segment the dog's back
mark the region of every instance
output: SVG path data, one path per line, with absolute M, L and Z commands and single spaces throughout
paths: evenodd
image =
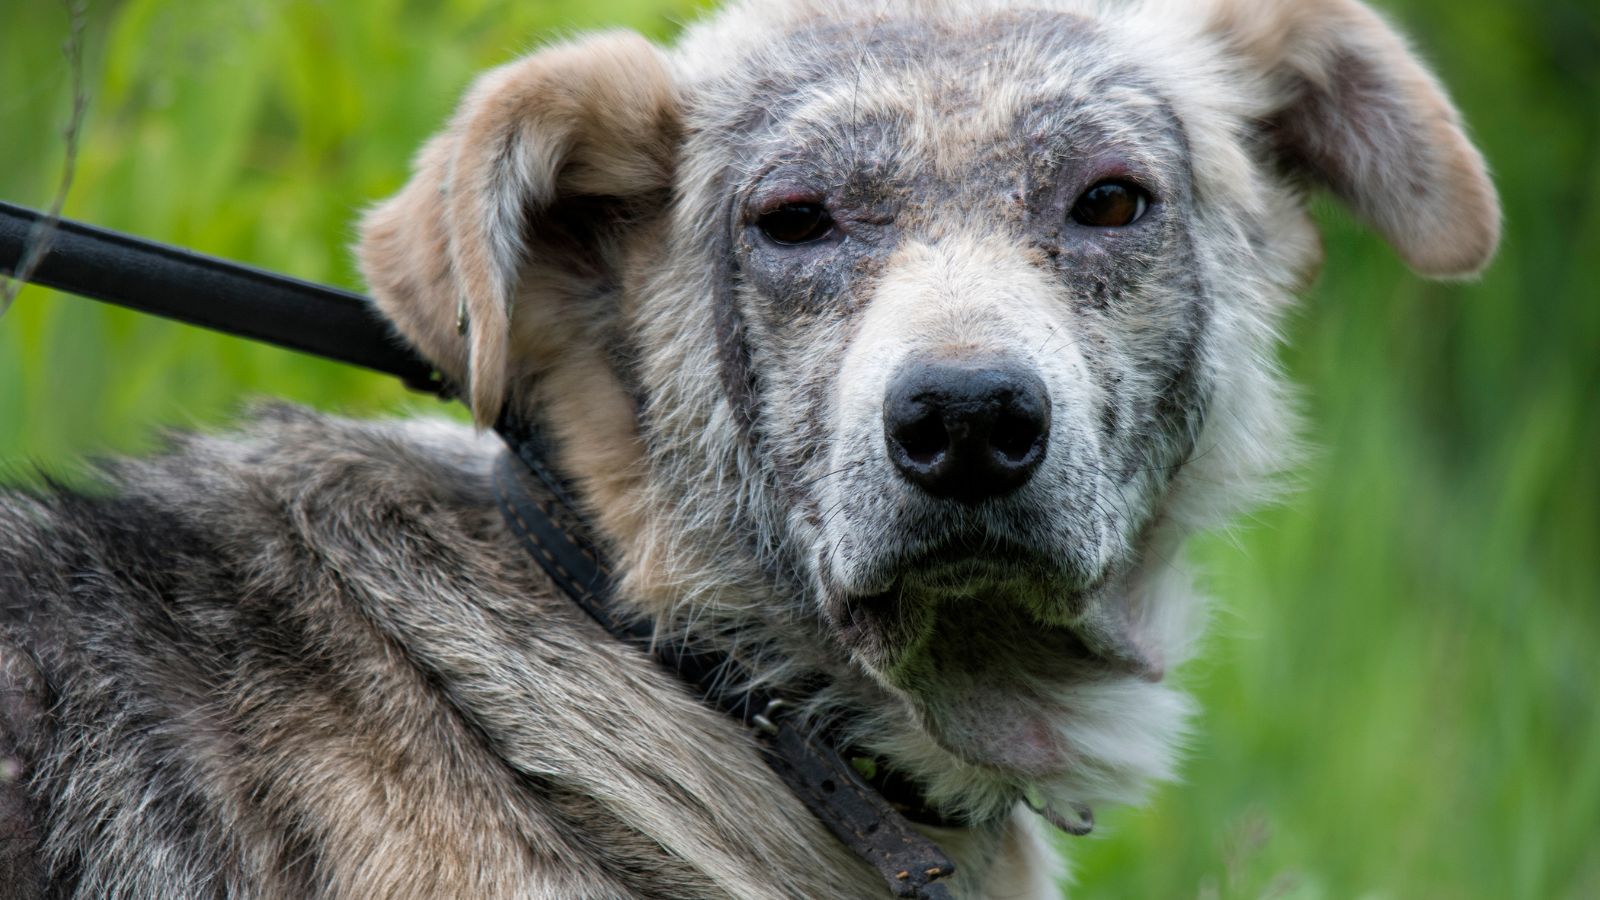
M 549 586 L 503 530 L 489 491 L 490 448 L 450 425 L 354 425 L 278 409 L 232 437 L 185 437 L 165 456 L 116 466 L 93 492 L 6 496 L 0 503 L 4 767 L 2 893 L 11 896 L 659 897 L 855 895 L 848 882 L 868 886 L 786 791 L 776 786 L 736 727 L 698 704 L 636 651 L 613 642 Z

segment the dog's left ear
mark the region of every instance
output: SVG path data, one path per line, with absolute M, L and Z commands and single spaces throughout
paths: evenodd
M 1278 147 L 1292 163 L 1328 187 L 1388 240 L 1410 267 L 1422 274 L 1438 277 L 1467 276 L 1480 270 L 1492 257 L 1500 235 L 1500 207 L 1482 157 L 1464 134 L 1459 115 L 1442 89 L 1400 37 L 1381 17 L 1358 0 L 1212 0 L 1210 25 L 1216 36 L 1268 79 L 1277 97 L 1277 112 L 1270 122 Z
M 518 317 L 517 335 L 531 335 L 555 352 L 565 352 L 587 313 L 566 302 L 607 282 L 616 235 L 606 229 L 628 219 L 629 204 L 664 192 L 670 183 L 677 146 L 676 93 L 660 51 L 635 33 L 610 33 L 550 48 L 486 74 L 473 86 L 449 126 L 420 151 L 412 180 L 399 194 L 372 210 L 363 220 L 357 256 L 381 310 L 411 342 L 457 384 L 465 387 L 476 423 L 488 427 L 498 415 L 518 366 L 552 362 L 511 358 L 512 316 Z

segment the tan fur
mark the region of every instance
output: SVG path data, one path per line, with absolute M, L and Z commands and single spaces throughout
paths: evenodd
M 458 383 L 466 383 L 475 418 L 481 426 L 493 424 L 517 367 L 541 365 L 540 348 L 569 349 L 570 342 L 549 339 L 545 329 L 558 325 L 549 303 L 515 303 L 525 259 L 525 215 L 536 217 L 564 195 L 630 196 L 665 188 L 671 173 L 673 89 L 657 50 L 635 34 L 615 33 L 556 48 L 490 72 L 478 81 L 447 131 L 432 141 L 418 157 L 415 176 L 404 192 L 372 211 L 365 220 L 359 257 L 381 307 L 408 337 Z M 517 325 L 521 334 L 546 336 L 532 346 L 522 345 L 513 359 L 508 346 L 514 308 L 536 319 Z M 464 304 L 469 332 L 465 343 L 458 333 L 457 310 Z
M 264 812 L 279 827 L 244 836 L 244 847 L 265 860 L 292 856 L 293 849 L 281 845 L 281 835 L 296 830 L 324 850 L 328 861 L 322 873 L 332 896 L 384 898 L 449 897 L 515 898 L 518 885 L 535 883 L 538 860 L 529 848 L 538 838 L 535 823 L 514 804 L 517 788 L 512 773 L 466 734 L 458 718 L 439 705 L 381 708 L 378 715 L 357 716 L 331 698 L 298 706 L 289 718 L 278 717 L 273 726 L 250 735 L 259 755 L 252 765 L 229 771 L 230 759 L 215 759 L 219 777 L 239 780 L 242 795 L 268 798 Z M 325 609 L 329 631 L 341 632 L 348 659 L 370 661 L 362 674 L 375 704 L 385 697 L 426 695 L 428 689 L 415 669 L 400 658 L 373 657 L 369 651 L 388 642 L 369 620 L 330 603 Z M 245 721 L 271 720 L 272 711 L 242 709 L 237 714 Z M 292 893 L 292 881 L 278 888 L 283 896 Z M 320 811 L 307 821 L 304 810 Z
M 1306 163 L 1395 247 L 1407 264 L 1420 273 L 1434 277 L 1466 276 L 1483 269 L 1499 241 L 1500 210 L 1484 159 L 1464 133 L 1460 117 L 1438 82 L 1421 66 L 1402 38 L 1372 9 L 1354 0 L 1213 0 L 1209 29 L 1270 79 L 1282 106 L 1277 116 L 1294 135 Z

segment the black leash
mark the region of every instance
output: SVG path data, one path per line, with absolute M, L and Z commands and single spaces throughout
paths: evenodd
M 362 295 L 285 276 L 195 252 L 67 220 L 48 220 L 36 211 L 0 201 L 0 274 L 14 277 L 32 237 L 43 232 L 49 248 L 26 279 L 39 285 L 395 376 L 411 388 L 428 393 L 449 394 L 433 365 L 418 357 L 376 312 L 370 300 Z
M 495 428 L 508 446 L 495 467 L 495 488 L 501 511 L 524 547 L 563 591 L 613 636 L 649 652 L 710 704 L 750 726 L 770 767 L 844 844 L 879 872 L 894 897 L 945 900 L 954 864 L 934 842 L 920 834 L 883 794 L 897 786 L 885 776 L 870 784 L 827 740 L 785 717 L 785 699 L 750 688 L 739 662 L 722 652 L 657 640 L 650 623 L 627 618 L 616 606 L 612 574 L 579 514 L 569 483 L 550 467 L 546 438 L 535 425 L 504 416 Z M 49 249 L 25 278 L 40 285 L 400 377 L 411 388 L 451 398 L 453 391 L 432 366 L 409 350 L 363 296 L 68 220 L 44 222 Z M 0 274 L 15 275 L 30 240 L 40 233 L 43 215 L 0 201 Z

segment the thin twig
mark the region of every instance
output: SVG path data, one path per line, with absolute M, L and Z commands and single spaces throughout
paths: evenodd
M 25 250 L 11 279 L 0 279 L 0 317 L 4 316 L 20 291 L 48 252 L 75 174 L 80 141 L 88 104 L 88 95 L 84 81 L 83 36 L 86 28 L 88 0 L 62 0 L 69 18 L 69 32 L 62 49 L 68 65 L 72 98 L 71 112 L 64 132 L 65 152 L 62 172 L 52 201 L 45 215 L 35 223 L 29 234 Z

